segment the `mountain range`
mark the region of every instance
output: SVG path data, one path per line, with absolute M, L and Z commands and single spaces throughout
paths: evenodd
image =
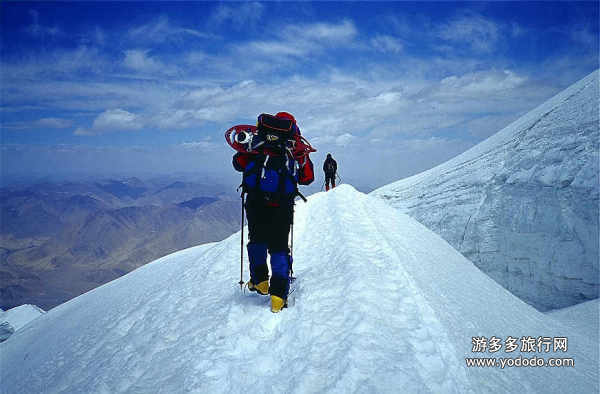
M 49 183 L 15 187 L 6 187 L 1 190 L 0 209 L 2 220 L 0 235 L 0 307 L 6 309 L 23 304 L 35 304 L 46 310 L 124 274 L 154 259 L 183 248 L 223 239 L 239 228 L 240 215 L 238 202 L 232 195 L 223 193 L 224 187 L 205 183 L 166 179 L 143 181 L 135 177 L 121 180 L 113 179 L 85 182 Z

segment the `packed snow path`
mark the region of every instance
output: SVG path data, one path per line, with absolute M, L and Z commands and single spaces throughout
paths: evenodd
M 278 314 L 270 313 L 268 297 L 239 292 L 239 232 L 224 241 L 189 249 L 165 257 L 49 311 L 0 344 L 2 392 L 10 393 L 41 392 L 97 393 L 260 392 L 270 393 L 361 392 L 453 393 L 478 392 L 597 392 L 597 341 L 573 334 L 556 320 L 539 313 L 496 284 L 434 233 L 377 199 L 343 185 L 329 192 L 312 195 L 307 204 L 298 203 L 295 228 L 295 272 L 299 278 L 294 306 Z M 466 368 L 464 357 L 472 357 L 472 336 L 569 336 L 569 352 L 559 356 L 575 358 L 576 368 Z

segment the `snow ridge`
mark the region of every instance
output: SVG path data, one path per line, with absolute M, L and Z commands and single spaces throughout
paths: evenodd
M 420 224 L 380 201 L 343 184 L 330 192 L 311 195 L 308 204 L 297 205 L 295 227 L 295 271 L 299 279 L 295 305 L 279 314 L 269 312 L 267 297 L 241 293 L 237 284 L 240 232 L 221 242 L 187 249 L 165 257 L 57 307 L 28 324 L 0 346 L 1 361 L 0 378 L 7 393 L 36 392 L 144 392 L 245 392 L 252 386 L 266 392 L 421 392 L 425 393 L 514 392 L 548 392 L 548 386 L 559 392 L 593 392 L 598 388 L 597 353 L 593 340 L 576 333 L 569 337 L 569 352 L 563 356 L 576 358 L 577 368 L 527 369 L 466 368 L 464 358 L 471 357 L 471 337 L 478 335 L 569 335 L 566 326 L 528 306 L 486 276 L 447 243 Z
M 0 310 L 0 342 L 1 342 L 7 339 L 16 331 L 20 329 L 34 319 L 45 313 L 42 309 L 35 305 L 25 304 L 10 309 L 6 311 Z

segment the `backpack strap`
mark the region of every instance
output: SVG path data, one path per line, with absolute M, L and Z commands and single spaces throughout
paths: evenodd
M 260 177 L 262 180 L 265 176 L 265 169 L 268 163 L 270 157 L 269 155 L 265 155 L 265 159 L 261 167 L 261 172 Z

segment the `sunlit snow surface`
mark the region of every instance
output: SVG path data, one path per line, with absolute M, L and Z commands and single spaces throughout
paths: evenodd
M 40 308 L 34 305 L 24 304 L 6 311 L 0 310 L 0 342 L 1 342 L 9 338 L 15 331 L 20 329 L 27 324 L 45 312 Z
M 297 206 L 294 243 L 295 271 L 299 277 L 294 306 L 278 314 L 270 313 L 268 297 L 241 293 L 238 286 L 240 233 L 220 242 L 188 249 L 165 257 L 49 311 L 0 344 L 2 392 L 10 393 L 156 393 L 196 392 L 201 393 L 314 393 L 319 392 L 494 393 L 598 393 L 598 339 L 586 336 L 527 305 L 494 282 L 432 231 L 377 199 L 358 192 L 350 186 L 342 185 L 330 192 L 316 194 Z M 544 357 L 574 357 L 576 368 L 466 368 L 465 357 L 507 357 L 506 353 L 472 353 L 472 336 L 504 337 L 534 336 L 568 337 L 568 352 L 537 354 Z M 512 357 L 533 355 L 515 352 Z
M 25 304 L 17 307 L 12 308 L 6 311 L 0 311 L 0 323 L 7 322 L 16 330 L 21 328 L 30 322 L 34 319 L 45 313 L 42 309 L 34 305 Z
M 599 297 L 599 233 L 598 228 L 599 208 L 599 72 L 595 71 L 504 129 L 461 155 L 433 169 L 383 187 L 371 193 L 414 218 L 441 236 L 504 287 L 541 310 L 559 308 Z

